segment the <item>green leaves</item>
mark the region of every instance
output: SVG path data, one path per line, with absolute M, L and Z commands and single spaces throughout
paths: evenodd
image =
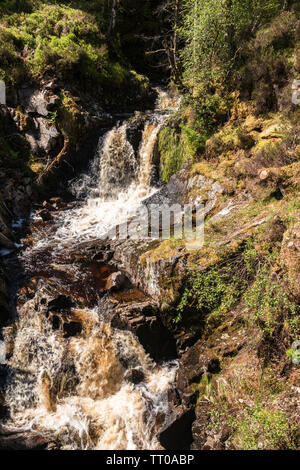
M 220 79 L 225 80 L 228 74 L 237 61 L 240 48 L 243 41 L 247 41 L 263 23 L 268 21 L 280 9 L 280 0 L 226 0 L 221 2 L 217 0 L 184 0 L 184 22 L 179 31 L 186 41 L 186 46 L 183 52 L 184 74 L 185 82 L 187 86 L 197 87 L 199 81 L 204 82 L 209 87 Z
M 192 321 L 208 328 L 216 326 L 239 299 L 244 289 L 245 284 L 243 279 L 235 273 L 235 268 L 231 263 L 225 264 L 221 266 L 213 266 L 206 270 L 201 270 L 196 266 L 188 267 L 187 274 L 186 287 L 177 306 L 177 316 L 174 321 L 179 324 L 183 320 L 188 323 Z

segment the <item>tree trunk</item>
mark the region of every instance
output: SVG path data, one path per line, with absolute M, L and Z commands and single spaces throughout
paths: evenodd
M 114 31 L 116 22 L 116 14 L 117 0 L 109 0 L 109 7 L 111 10 L 111 18 L 109 28 L 109 34 L 112 35 Z

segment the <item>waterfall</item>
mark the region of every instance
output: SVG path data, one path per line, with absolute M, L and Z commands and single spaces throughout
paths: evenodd
M 100 449 L 104 450 L 145 449 L 153 449 L 160 448 L 155 436 L 156 417 L 168 414 L 167 391 L 175 376 L 176 368 L 175 364 L 155 365 L 145 353 L 142 347 L 131 333 L 114 330 L 108 325 L 102 322 L 96 310 L 82 311 L 84 330 L 80 337 L 73 337 L 67 342 L 60 331 L 53 332 L 49 321 L 41 315 L 28 316 L 29 305 L 26 305 L 27 314 L 21 318 L 14 344 L 14 354 L 9 364 L 13 371 L 6 395 L 6 401 L 10 407 L 11 419 L 7 426 L 11 429 L 31 430 L 52 438 L 64 449 Z M 145 378 L 141 384 L 135 386 L 124 379 L 126 371 L 124 362 L 143 371 Z
M 126 220 L 128 213 L 134 213 L 139 207 L 144 199 L 154 193 L 157 189 L 151 186 L 153 167 L 153 154 L 158 134 L 169 118 L 170 114 L 178 104 L 178 100 L 172 98 L 165 92 L 159 90 L 158 107 L 152 114 L 146 113 L 144 117 L 144 127 L 139 147 L 136 152 L 127 137 L 127 132 L 132 124 L 130 120 L 118 125 L 108 132 L 100 141 L 96 157 L 91 167 L 91 175 L 83 175 L 73 186 L 75 194 L 86 194 L 84 201 L 75 208 L 54 215 L 57 229 L 54 233 L 45 237 L 38 236 L 34 241 L 34 250 L 37 251 L 51 245 L 53 249 L 57 251 L 69 249 L 71 245 L 75 246 L 79 243 L 98 239 L 108 233 L 110 229 Z
M 4 330 L 7 351 L 11 352 L 8 364 L 10 372 L 6 392 L 6 400 L 10 414 L 5 426 L 10 430 L 29 430 L 54 441 L 63 449 L 104 449 L 108 450 L 157 449 L 161 448 L 155 435 L 168 415 L 168 390 L 174 381 L 177 368 L 177 362 L 157 364 L 147 355 L 136 337 L 132 333 L 115 329 L 105 322 L 97 305 L 89 306 L 84 300 L 83 292 L 89 289 L 89 279 L 72 260 L 72 253 L 79 242 L 97 239 L 124 217 L 128 208 L 138 208 L 144 198 L 157 190 L 151 186 L 153 167 L 153 155 L 159 131 L 168 119 L 174 103 L 170 103 L 167 95 L 161 94 L 158 109 L 143 116 L 143 127 L 140 142 L 137 149 L 130 141 L 128 134 L 132 121 L 127 121 L 116 126 L 102 138 L 90 174 L 81 176 L 73 186 L 75 192 L 86 193 L 85 198 L 66 210 L 58 211 L 54 216 L 54 220 L 46 224 L 42 223 L 38 215 L 34 216 L 30 240 L 21 255 L 21 259 L 32 279 L 28 288 L 31 294 L 18 304 L 18 321 Z M 55 307 L 49 308 L 52 298 L 58 294 L 62 297 L 74 290 L 82 307 L 67 305 L 57 314 Z M 143 378 L 136 383 L 127 380 L 127 373 L 134 368 Z M 65 325 L 81 326 L 75 335 L 69 335 Z

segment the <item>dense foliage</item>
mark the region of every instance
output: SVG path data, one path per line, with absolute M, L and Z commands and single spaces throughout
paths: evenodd
M 158 2 L 148 0 L 141 5 L 140 2 L 119 2 L 102 0 L 86 1 L 77 0 L 65 2 L 30 0 L 23 2 L 16 0 L 7 0 L 0 4 L 0 78 L 5 80 L 7 84 L 17 84 L 29 77 L 55 76 L 70 84 L 77 84 L 82 91 L 91 90 L 96 94 L 102 91 L 109 95 L 114 89 L 133 88 L 144 90 L 148 86 L 147 79 L 133 71 L 138 62 L 142 63 L 140 68 L 143 74 L 143 49 L 146 45 L 139 39 L 142 29 L 146 32 L 157 28 L 157 25 L 149 20 L 151 13 L 150 4 Z M 135 19 L 138 14 L 140 20 L 137 28 Z
M 182 26 L 180 31 L 187 41 L 183 53 L 185 81 L 187 85 L 191 84 L 194 88 L 199 80 L 207 86 L 214 86 L 218 80 L 226 80 L 238 61 L 240 52 L 243 46 L 243 42 L 252 37 L 261 25 L 267 22 L 279 11 L 281 2 L 277 0 L 228 0 L 221 2 L 217 0 L 185 0 L 183 4 L 184 13 Z

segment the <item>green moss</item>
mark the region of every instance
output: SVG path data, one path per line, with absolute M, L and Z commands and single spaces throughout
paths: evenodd
M 160 132 L 159 137 L 159 149 L 160 155 L 161 173 L 161 177 L 163 181 L 168 182 L 171 176 L 181 169 L 183 164 L 188 158 L 192 156 L 187 140 L 185 136 L 182 132 L 178 132 L 174 129 L 169 126 L 167 126 Z
M 106 12 L 101 7 L 97 12 L 96 3 L 93 8 L 91 1 L 87 7 L 83 2 L 71 2 L 75 7 L 62 4 L 46 4 L 42 2 L 34 2 L 34 8 L 23 9 L 15 8 L 19 13 L 3 16 L 0 20 L 0 78 L 5 80 L 7 84 L 15 84 L 23 81 L 26 76 L 40 77 L 46 74 L 56 76 L 68 83 L 69 87 L 78 88 L 82 91 L 86 91 L 92 88 L 95 94 L 105 92 L 108 97 L 114 97 L 115 90 L 122 89 L 123 93 L 143 92 L 148 91 L 149 84 L 143 76 L 131 71 L 127 64 L 118 59 L 115 53 L 111 53 L 111 46 L 107 39 L 107 25 L 105 21 L 108 17 Z M 84 9 L 77 9 L 76 5 L 80 6 Z M 92 14 L 85 10 L 91 10 Z
M 241 149 L 247 150 L 253 147 L 255 143 L 254 137 L 244 128 L 240 126 L 232 125 L 225 125 L 220 131 L 216 133 L 207 141 L 206 146 L 206 155 L 209 157 L 215 157 L 225 152 Z

